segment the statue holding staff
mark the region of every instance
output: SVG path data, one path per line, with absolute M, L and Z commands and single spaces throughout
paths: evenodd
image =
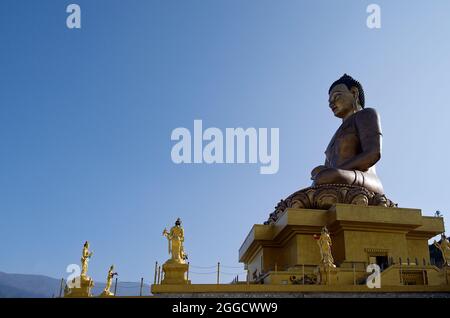
M 116 272 L 114 272 L 114 265 L 111 265 L 111 266 L 108 272 L 107 276 L 106 285 L 104 290 L 102 294 L 104 295 L 108 295 L 112 296 L 113 295 L 110 291 L 112 285 L 112 281 L 114 277 L 115 276 L 119 274 Z
M 335 268 L 334 260 L 332 254 L 331 249 L 332 243 L 331 238 L 329 234 L 328 230 L 325 225 L 322 229 L 322 230 L 320 235 L 314 235 L 314 237 L 317 241 L 319 248 L 321 256 L 321 261 L 324 266 L 328 268 Z
M 187 256 L 184 251 L 184 245 L 183 247 L 184 237 L 184 231 L 182 227 L 180 217 L 176 221 L 174 226 L 168 231 L 164 228 L 163 234 L 168 240 L 168 248 L 169 252 L 172 256 L 172 260 L 178 263 L 185 263 Z
M 439 244 L 436 240 L 435 240 L 433 244 L 441 251 L 444 262 L 444 265 L 450 266 L 450 243 L 448 239 L 445 235 L 446 234 L 441 234 L 441 240 Z
M 88 261 L 92 256 L 93 254 L 94 253 L 89 251 L 89 243 L 90 242 L 86 241 L 83 248 L 81 260 L 82 269 L 81 270 L 81 276 L 83 277 L 87 276 L 88 266 Z

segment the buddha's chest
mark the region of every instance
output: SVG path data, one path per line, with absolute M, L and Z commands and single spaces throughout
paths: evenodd
M 342 124 L 338 129 L 329 144 L 325 152 L 326 156 L 328 162 L 331 167 L 337 167 L 343 162 L 361 153 L 361 145 L 359 135 L 355 124 L 353 120 L 351 120 Z

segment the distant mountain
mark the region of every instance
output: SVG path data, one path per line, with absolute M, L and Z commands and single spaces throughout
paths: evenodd
M 42 298 L 59 297 L 59 295 L 61 280 L 42 275 L 18 274 L 12 274 L 0 272 L 0 298 Z M 118 281 L 117 292 L 117 296 L 139 296 L 140 290 L 140 282 L 122 282 Z M 103 290 L 106 284 L 95 282 L 94 288 L 92 290 L 92 295 L 99 295 Z M 148 284 L 144 284 L 142 295 L 150 295 L 150 288 Z M 114 282 L 111 291 L 114 292 L 115 287 Z

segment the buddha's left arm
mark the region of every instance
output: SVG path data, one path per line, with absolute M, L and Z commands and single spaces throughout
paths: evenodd
M 366 171 L 380 160 L 381 156 L 382 140 L 381 126 L 379 117 L 376 111 L 371 108 L 361 110 L 356 119 L 356 128 L 357 128 L 361 145 L 361 153 L 346 161 L 338 167 L 340 169 Z

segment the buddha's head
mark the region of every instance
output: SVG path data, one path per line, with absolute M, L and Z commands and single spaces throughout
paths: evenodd
M 175 223 L 176 226 L 181 226 L 181 219 L 179 218 L 178 217 Z
M 87 240 L 84 244 L 84 247 L 89 248 L 89 243 Z
M 332 110 L 335 116 L 340 118 L 345 119 L 352 114 L 364 108 L 365 102 L 364 92 L 361 84 L 350 76 L 345 73 L 343 76 L 332 84 L 329 89 L 329 106 Z

